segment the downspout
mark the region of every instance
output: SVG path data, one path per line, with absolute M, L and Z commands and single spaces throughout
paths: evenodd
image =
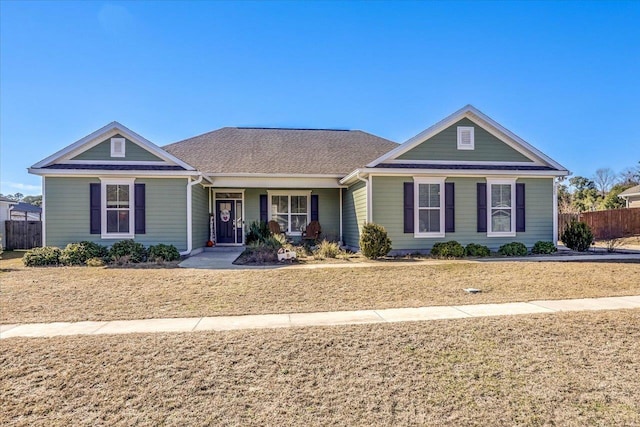
M 339 215 L 340 213 L 339 220 L 339 245 L 341 246 L 344 244 L 343 235 L 343 188 L 339 188 L 339 200 L 340 206 Z
M 558 197 L 557 199 L 558 191 L 558 183 L 554 178 L 553 183 L 553 243 L 557 248 L 558 242 Z
M 192 186 L 202 183 L 203 177 L 201 172 L 198 177 L 195 181 L 191 181 L 191 178 L 188 178 L 187 191 L 187 250 L 179 253 L 181 255 L 185 256 L 190 254 L 193 248 L 192 241 Z
M 360 173 L 358 172 L 356 176 L 357 179 L 365 183 L 366 193 L 366 222 L 369 223 L 371 222 L 371 212 L 370 205 L 371 207 L 370 192 L 370 183 L 369 179 L 367 179 L 360 177 Z

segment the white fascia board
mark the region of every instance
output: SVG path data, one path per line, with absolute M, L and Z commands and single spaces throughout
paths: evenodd
M 519 176 L 524 177 L 528 176 L 533 177 L 549 177 L 566 176 L 568 171 L 532 171 L 510 170 L 471 170 L 449 169 L 426 169 L 386 168 L 382 169 L 378 168 L 366 168 L 359 171 L 364 174 L 386 175 L 409 176 L 415 175 L 442 176 L 452 177 L 457 176 L 480 176 L 484 177 L 494 175 Z
M 340 180 L 340 184 L 346 185 L 352 182 L 356 181 L 358 176 L 363 171 L 360 169 L 356 169 Z
M 373 167 L 381 163 L 393 160 L 449 127 L 464 118 L 467 118 L 522 154 L 532 159 L 535 164 L 545 164 L 560 170 L 567 170 L 563 166 L 556 162 L 516 135 L 471 105 L 467 105 L 415 136 L 406 141 L 396 148 L 368 164 L 367 167 Z
M 210 187 L 243 188 L 288 188 L 292 189 L 309 188 L 341 188 L 345 186 L 340 184 L 337 178 L 315 177 L 298 177 L 294 179 L 291 177 L 269 177 L 241 176 L 235 175 L 233 176 L 209 176 L 211 183 L 205 186 Z
M 43 176 L 70 177 L 87 176 L 91 177 L 108 175 L 113 176 L 133 176 L 156 177 L 161 177 L 165 178 L 172 177 L 178 177 L 183 178 L 189 176 L 198 176 L 199 174 L 195 171 L 145 171 L 135 170 L 78 170 L 56 169 L 42 169 L 28 168 L 28 172 L 35 175 Z
M 41 168 L 52 164 L 56 162 L 74 157 L 84 151 L 98 144 L 104 140 L 116 134 L 121 134 L 137 145 L 156 155 L 167 162 L 181 166 L 188 170 L 196 170 L 192 166 L 172 155 L 150 141 L 116 121 L 114 121 L 57 152 L 32 166 L 33 169 Z

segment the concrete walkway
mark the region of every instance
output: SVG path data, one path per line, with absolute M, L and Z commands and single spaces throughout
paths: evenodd
M 0 339 L 15 337 L 46 337 L 76 335 L 175 332 L 208 331 L 221 331 L 249 329 L 345 325 L 393 322 L 402 322 L 479 317 L 594 310 L 640 309 L 640 296 L 633 296 L 580 299 L 554 300 L 509 303 L 450 306 L 435 306 L 429 307 L 307 313 L 277 314 L 233 316 L 103 321 L 65 322 L 7 325 L 0 325 Z

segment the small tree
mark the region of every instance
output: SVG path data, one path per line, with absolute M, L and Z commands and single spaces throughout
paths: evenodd
M 593 234 L 589 226 L 585 222 L 571 221 L 566 227 L 559 239 L 569 248 L 578 251 L 583 252 L 588 250 L 594 240 Z
M 384 227 L 374 223 L 366 223 L 363 228 L 360 239 L 360 248 L 364 256 L 370 259 L 376 259 L 387 255 L 390 251 L 392 247 L 391 245 L 391 241 Z

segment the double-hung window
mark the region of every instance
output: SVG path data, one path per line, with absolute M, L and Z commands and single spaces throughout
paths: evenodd
M 487 235 L 490 237 L 511 237 L 516 235 L 515 228 L 516 224 L 515 209 L 515 179 L 504 179 L 500 180 L 487 180 L 487 199 L 489 203 L 489 208 L 487 209 L 488 221 L 488 231 Z
M 274 220 L 278 222 L 281 229 L 291 235 L 300 235 L 305 226 L 310 222 L 310 192 L 300 192 L 278 193 L 269 192 L 270 205 L 269 216 L 269 220 Z
M 134 234 L 134 179 L 101 179 L 102 208 L 101 223 L 102 229 L 102 238 L 133 238 Z
M 414 232 L 416 237 L 444 237 L 445 235 L 444 184 L 445 178 L 414 178 L 414 216 L 415 214 Z

